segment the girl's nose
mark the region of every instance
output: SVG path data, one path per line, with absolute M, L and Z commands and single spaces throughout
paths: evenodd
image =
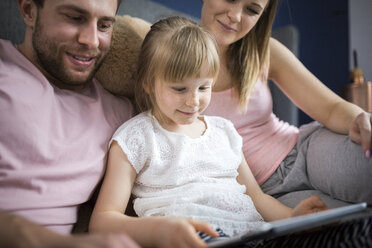
M 192 107 L 198 106 L 199 104 L 199 97 L 198 93 L 194 92 L 193 92 L 189 94 L 188 95 L 186 101 L 186 105 Z

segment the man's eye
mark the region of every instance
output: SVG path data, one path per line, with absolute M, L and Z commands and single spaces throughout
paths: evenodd
M 98 27 L 100 30 L 105 31 L 111 28 L 112 26 L 112 24 L 102 23 L 104 24 L 99 24 Z
M 70 15 L 66 15 L 68 18 L 76 22 L 80 22 L 84 19 L 80 16 Z

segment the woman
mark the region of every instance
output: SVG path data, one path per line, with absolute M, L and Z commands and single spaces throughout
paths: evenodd
M 365 201 L 372 205 L 372 188 L 368 186 L 372 173 L 371 146 L 371 114 L 367 113 L 357 106 L 345 101 L 330 90 L 305 68 L 302 64 L 284 45 L 270 37 L 271 29 L 277 5 L 277 0 L 203 0 L 201 19 L 201 25 L 213 34 L 217 42 L 221 65 L 219 76 L 213 88 L 212 101 L 204 114 L 222 116 L 232 121 L 244 140 L 244 153 L 251 170 L 264 191 L 269 194 L 277 196 L 298 190 L 316 189 L 339 200 L 350 202 Z M 267 79 L 272 79 L 294 103 L 317 122 L 298 128 L 278 120 L 272 112 L 272 101 L 267 84 Z
M 115 232 L 125 232 L 143 247 L 208 247 L 198 235 L 197 231 L 213 236 L 238 234 L 244 231 L 253 230 L 263 225 L 264 221 L 271 221 L 323 210 L 327 208 L 317 196 L 306 199 L 293 210 L 261 191 L 242 155 L 242 140 L 230 121 L 219 117 L 205 116 L 201 113 L 207 107 L 210 100 L 212 85 L 218 73 L 219 59 L 212 37 L 198 25 L 185 18 L 177 17 L 170 17 L 158 21 L 152 26 L 143 43 L 140 54 L 135 98 L 141 113 L 124 123 L 115 133 L 111 141 L 106 174 L 91 218 L 90 231 Z M 132 193 L 134 198 L 133 207 L 139 218 L 123 215 Z

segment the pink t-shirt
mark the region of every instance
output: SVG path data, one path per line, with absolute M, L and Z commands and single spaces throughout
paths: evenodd
M 116 97 L 104 90 L 95 79 L 90 86 L 80 92 L 59 89 L 50 84 L 40 71 L 9 42 L 0 39 L 0 209 L 12 212 L 33 221 L 65 234 L 69 233 L 77 218 L 77 207 L 89 199 L 94 189 L 103 175 L 104 171 L 109 140 L 116 129 L 125 121 L 133 115 L 133 108 L 129 100 Z
M 273 114 L 272 101 L 272 97 L 267 84 L 259 80 L 251 94 L 246 113 L 240 110 L 238 98 L 233 96 L 235 90 L 231 89 L 219 92 L 213 92 L 211 103 L 203 114 L 210 115 L 220 116 L 232 121 L 239 133 L 243 138 L 243 151 L 246 159 L 258 183 L 262 184 L 270 177 L 293 147 L 296 143 L 298 135 L 298 128 L 280 120 Z

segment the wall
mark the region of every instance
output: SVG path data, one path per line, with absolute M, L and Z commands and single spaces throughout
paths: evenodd
M 289 24 L 292 24 L 298 27 L 300 35 L 300 48 L 299 57 L 303 64 L 317 77 L 332 90 L 340 96 L 342 87 L 349 83 L 349 42 L 348 19 L 348 0 L 329 0 L 325 1 L 319 0 L 305 1 L 291 0 L 281 1 L 279 6 L 274 28 Z M 312 119 L 300 111 L 299 118 L 301 124 L 312 121 Z
M 350 41 L 350 48 L 349 55 L 350 59 L 349 66 L 351 71 L 354 67 L 353 58 L 352 53 L 354 49 L 357 51 L 358 67 L 364 71 L 366 81 L 372 81 L 372 15 L 372 0 L 349 0 L 349 19 Z
M 152 0 L 150 1 L 156 2 L 163 5 L 168 7 L 169 8 L 177 10 L 184 13 L 195 17 L 200 18 L 200 12 L 202 4 L 201 0 L 156 0 Z
M 1 0 L 0 9 L 0 23 L 6 28 L 0 28 L 0 38 L 10 40 L 17 44 L 22 43 L 24 34 L 25 30 L 25 26 L 23 20 L 20 16 L 18 9 L 17 2 L 14 0 Z
M 276 28 L 289 24 L 296 25 L 300 32 L 300 47 L 299 58 L 305 65 L 312 72 L 330 88 L 339 94 L 342 86 L 348 83 L 349 79 L 349 71 L 353 66 L 351 53 L 353 49 L 357 49 L 358 53 L 359 67 L 363 69 L 367 80 L 372 80 L 372 48 L 371 43 L 372 37 L 372 0 L 329 0 L 325 1 L 317 0 L 306 1 L 290 0 L 282 0 L 280 4 L 274 26 Z M 189 0 L 185 1 L 171 0 L 152 0 L 152 4 L 163 5 L 168 11 L 170 8 L 176 10 L 175 14 L 182 12 L 195 18 L 200 18 L 201 0 Z M 121 9 L 120 14 L 128 13 L 134 16 L 149 16 L 148 13 L 154 10 L 153 5 L 149 6 L 148 1 L 142 0 L 124 0 Z M 15 7 L 15 0 L 1 0 L 1 8 L 14 12 L 13 19 L 6 18 L 6 16 L 0 15 L 0 19 L 6 27 L 11 26 L 16 22 L 23 23 Z M 2 38 L 12 39 L 21 42 L 18 34 L 23 33 L 24 29 L 23 25 L 17 25 L 18 30 L 14 30 L 10 33 L 7 33 L 6 29 L 0 29 L 0 34 Z M 312 120 L 302 113 L 300 115 L 300 124 L 308 122 Z M 152 13 L 157 18 L 161 18 L 156 13 Z M 19 37 L 13 39 L 13 35 Z
M 118 12 L 119 15 L 127 14 L 132 16 L 141 18 L 153 23 L 159 19 L 166 17 L 163 15 L 180 15 L 185 16 L 191 19 L 194 19 L 194 21 L 198 21 L 196 17 L 182 10 L 182 2 L 179 2 L 181 5 L 174 9 L 174 4 L 172 5 L 164 3 L 164 1 L 160 1 L 138 0 L 122 0 L 122 3 Z M 179 9 L 179 11 L 176 10 Z
M 300 37 L 300 45 L 299 58 L 306 67 L 331 89 L 338 94 L 341 94 L 341 87 L 349 82 L 349 49 L 348 16 L 348 0 L 329 0 L 325 1 L 321 0 L 302 1 L 294 0 L 284 0 L 279 3 L 278 10 L 274 25 L 274 29 L 286 25 L 291 24 L 295 25 L 299 29 Z M 188 13 L 199 18 L 200 16 L 201 0 L 178 1 L 172 0 L 152 0 L 180 11 L 188 11 Z M 305 114 L 300 112 L 299 120 L 300 124 L 306 123 L 312 120 Z

